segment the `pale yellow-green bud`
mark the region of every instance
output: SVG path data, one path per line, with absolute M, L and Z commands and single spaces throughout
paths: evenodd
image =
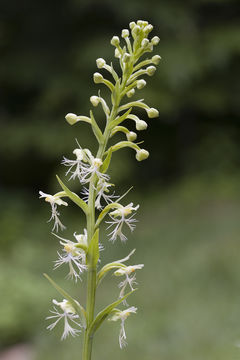
M 73 113 L 68 113 L 65 117 L 66 121 L 71 125 L 75 124 L 77 121 L 77 115 Z
M 155 118 L 159 116 L 159 113 L 157 109 L 153 108 L 150 108 L 146 110 L 149 118 Z
M 123 38 L 129 37 L 129 30 L 127 29 L 123 29 L 122 32 L 121 37 L 122 35 L 122 39 Z
M 137 87 L 138 89 L 142 89 L 146 84 L 146 81 L 143 79 L 139 79 L 137 82 Z
M 113 36 L 111 40 L 111 45 L 116 46 L 118 46 L 120 43 L 120 41 L 118 36 Z
M 130 22 L 129 24 L 129 28 L 132 30 L 136 25 L 136 23 L 134 22 Z
M 96 61 L 97 67 L 99 68 L 103 68 L 106 64 L 105 60 L 102 58 L 98 58 Z
M 139 34 L 141 29 L 140 30 L 140 26 L 136 25 L 135 25 L 132 30 L 132 35 L 135 39 L 136 35 L 137 37 L 138 35 Z
M 131 57 L 129 53 L 125 53 L 123 56 L 123 61 L 124 63 L 128 63 L 130 61 Z
M 151 60 L 152 60 L 152 62 L 156 65 L 158 65 L 161 59 L 161 56 L 157 55 L 154 55 Z
M 156 70 L 156 67 L 152 66 L 148 66 L 150 67 L 147 67 L 146 71 L 149 76 L 153 76 Z
M 147 129 L 148 125 L 144 120 L 140 120 L 140 119 L 136 121 L 136 129 L 139 131 Z
M 102 83 L 103 77 L 100 73 L 96 72 L 95 74 L 94 72 L 93 78 L 95 83 L 97 84 L 98 83 Z
M 134 132 L 130 131 L 130 132 L 126 134 L 127 139 L 128 141 L 132 141 L 136 140 L 137 136 L 138 135 Z
M 149 157 L 149 153 L 148 151 L 144 149 L 141 149 L 137 151 L 136 154 L 136 158 L 139 162 L 140 161 L 147 159 Z
M 140 20 L 138 20 L 137 23 L 138 26 L 142 27 L 144 25 L 144 21 Z
M 149 40 L 146 38 L 144 38 L 141 43 L 141 45 L 143 48 L 148 46 L 149 44 Z
M 100 98 L 97 96 L 92 96 L 91 95 L 90 100 L 93 106 L 96 106 L 94 107 L 98 106 L 99 102 L 100 102 Z
M 151 24 L 147 25 L 144 29 L 144 33 L 147 35 L 153 30 L 153 26 Z
M 158 44 L 160 40 L 161 39 L 157 36 L 155 36 L 151 39 L 151 43 L 154 45 L 158 45 Z
M 128 98 L 132 97 L 135 93 L 135 89 L 130 89 L 132 90 L 129 90 L 126 94 Z
M 116 58 L 120 58 L 121 56 L 121 55 L 118 49 L 116 47 L 115 49 L 115 56 Z

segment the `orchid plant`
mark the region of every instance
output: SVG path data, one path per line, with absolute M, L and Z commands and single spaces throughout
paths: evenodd
M 53 308 L 47 319 L 50 323 L 47 328 L 51 331 L 63 319 L 63 328 L 62 341 L 69 335 L 75 336 L 84 333 L 82 352 L 82 360 L 91 360 L 93 338 L 96 331 L 107 318 L 112 321 L 120 321 L 119 345 L 122 349 L 126 344 L 125 322 L 128 316 L 137 312 L 137 308 L 133 306 L 128 307 L 126 300 L 135 290 L 136 280 L 136 271 L 143 268 L 144 264 L 130 265 L 125 264 L 136 250 L 132 250 L 125 258 L 100 266 L 100 252 L 103 248 L 99 241 L 100 226 L 104 219 L 107 224 L 109 239 L 112 243 L 119 239 L 123 242 L 127 241 L 126 229 L 133 231 L 136 225 L 135 214 L 139 207 L 131 202 L 127 204 L 122 204 L 123 196 L 117 196 L 111 190 L 113 186 L 107 173 L 110 165 L 113 153 L 125 147 L 129 147 L 136 151 L 136 160 L 141 161 L 149 157 L 149 152 L 138 145 L 135 141 L 137 137 L 136 133 L 123 126 L 123 122 L 127 119 L 133 120 L 137 131 L 145 130 L 148 126 L 146 122 L 133 113 L 133 108 L 141 108 L 145 110 L 149 118 L 158 118 L 158 111 L 154 108 L 148 106 L 142 99 L 124 102 L 125 97 L 130 98 L 134 95 L 136 90 L 140 90 L 146 85 L 146 81 L 142 77 L 146 75 L 151 76 L 155 73 L 156 67 L 160 61 L 160 55 L 155 55 L 150 58 L 144 58 L 144 54 L 153 52 L 153 47 L 159 43 L 159 39 L 156 35 L 149 41 L 148 37 L 154 27 L 146 21 L 130 22 L 130 31 L 126 29 L 122 30 L 123 45 L 117 35 L 112 37 L 111 43 L 115 48 L 115 57 L 119 60 L 121 75 L 115 71 L 112 64 L 108 65 L 103 58 L 98 58 L 96 62 L 98 69 L 102 69 L 111 74 L 113 80 L 109 81 L 99 72 L 94 73 L 93 79 L 96 84 L 103 84 L 110 90 L 111 106 L 99 94 L 90 97 L 90 101 L 93 107 L 101 106 L 106 119 L 104 130 L 100 128 L 91 109 L 89 116 L 85 116 L 68 113 L 65 118 L 70 125 L 83 122 L 88 122 L 98 142 L 98 150 L 95 156 L 88 148 L 82 148 L 78 142 L 71 159 L 64 157 L 62 163 L 66 168 L 66 176 L 68 180 L 77 180 L 81 188 L 79 195 L 71 191 L 61 179 L 57 177 L 61 190 L 54 195 L 49 194 L 39 191 L 40 197 L 51 205 L 51 216 L 49 220 L 53 222 L 52 232 L 59 240 L 59 246 L 58 257 L 54 264 L 54 269 L 64 266 L 68 267 L 68 273 L 67 278 L 72 279 L 77 285 L 83 273 L 87 273 L 86 307 L 83 306 L 45 274 L 47 278 L 63 298 L 61 301 L 53 300 Z M 81 233 L 74 232 L 71 239 L 67 239 L 57 234 L 58 230 L 64 230 L 65 226 L 60 219 L 59 206 L 68 206 L 66 199 L 71 201 L 78 205 L 86 219 L 86 226 Z M 119 284 L 120 293 L 117 300 L 107 306 L 95 316 L 95 300 L 97 288 L 107 273 L 112 271 L 116 277 L 124 278 Z M 120 132 L 125 135 L 126 139 L 109 146 L 109 139 Z M 127 307 L 120 309 L 120 305 Z

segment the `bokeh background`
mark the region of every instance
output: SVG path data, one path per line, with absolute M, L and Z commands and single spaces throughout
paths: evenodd
M 106 322 L 95 338 L 93 359 L 107 359 L 222 360 L 240 359 L 240 224 L 240 101 L 239 68 L 240 50 L 239 1 L 223 0 L 190 0 L 186 1 L 142 0 L 101 1 L 85 0 L 32 1 L 2 0 L 0 6 L 0 47 L 1 51 L 0 82 L 0 122 L 1 126 L 0 157 L 1 168 L 0 189 L 1 202 L 0 213 L 1 248 L 0 255 L 0 359 L 17 360 L 80 359 L 81 345 L 78 338 L 59 342 L 61 330 L 47 333 L 45 320 L 53 297 L 61 299 L 43 277 L 41 273 L 46 272 L 84 302 L 84 278 L 80 287 L 64 281 L 64 272 L 52 270 L 52 262 L 56 259 L 57 241 L 51 234 L 51 225 L 45 223 L 49 216 L 49 207 L 38 199 L 38 190 L 54 193 L 59 189 L 54 174 L 64 175 L 64 170 L 60 163 L 63 155 L 70 157 L 77 138 L 81 145 L 95 147 L 94 140 L 86 125 L 71 127 L 63 120 L 66 113 L 88 114 L 90 105 L 89 97 L 97 92 L 98 88 L 91 79 L 96 67 L 95 61 L 99 56 L 111 62 L 114 48 L 110 45 L 111 36 L 120 34 L 130 21 L 142 19 L 154 24 L 153 34 L 162 38 L 156 53 L 163 57 L 154 77 L 147 79 L 148 85 L 140 94 L 150 106 L 160 109 L 159 119 L 150 119 L 148 130 L 139 134 L 151 156 L 146 162 L 137 163 L 133 151 L 125 150 L 115 155 L 111 174 L 117 193 L 124 193 L 132 184 L 134 188 L 125 201 L 141 205 L 138 215 L 139 224 L 126 245 L 118 243 L 113 245 L 103 237 L 105 247 L 102 262 L 120 258 L 136 247 L 137 251 L 132 261 L 145 264 L 144 270 L 138 274 L 139 289 L 129 302 L 139 308 L 138 315 L 130 317 L 126 326 L 129 344 L 126 350 L 119 351 L 118 342 L 119 324 Z M 117 280 L 110 276 L 99 288 L 98 305 L 99 309 L 118 296 Z M 73 206 L 61 212 L 68 227 L 65 237 L 83 229 L 83 216 Z M 99 112 L 99 122 L 104 121 Z M 72 189 L 80 190 L 71 183 Z

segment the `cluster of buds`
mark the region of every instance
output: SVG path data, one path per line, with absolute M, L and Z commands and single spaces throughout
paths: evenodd
M 149 152 L 135 143 L 138 131 L 146 130 L 148 126 L 146 119 L 141 119 L 132 111 L 136 108 L 144 109 L 148 118 L 152 119 L 158 117 L 158 110 L 147 105 L 143 99 L 128 100 L 147 85 L 146 76 L 153 76 L 161 58 L 158 54 L 148 58 L 141 58 L 147 53 L 151 53 L 160 40 L 157 36 L 150 38 L 153 26 L 146 21 L 140 20 L 129 24 L 129 29 L 122 29 L 121 39 L 117 36 L 113 36 L 111 43 L 115 48 L 115 57 L 120 61 L 121 75 L 114 70 L 113 64 L 109 64 L 101 57 L 96 60 L 96 64 L 99 71 L 106 71 L 112 75 L 112 81 L 105 79 L 103 74 L 96 71 L 93 75 L 93 79 L 96 84 L 104 84 L 110 91 L 110 101 L 102 98 L 100 91 L 90 97 L 90 102 L 93 107 L 101 106 L 106 121 L 104 130 L 97 123 L 92 109 L 88 116 L 78 115 L 69 112 L 65 118 L 70 125 L 85 122 L 90 125 L 99 147 L 95 156 L 88 148 L 82 148 L 77 141 L 77 146 L 73 151 L 73 158 L 64 157 L 62 163 L 67 169 L 65 174 L 68 180 L 77 180 L 82 187 L 79 195 L 73 192 L 58 178 L 62 191 L 52 195 L 40 191 L 40 198 L 44 198 L 51 205 L 51 219 L 54 223 L 52 231 L 64 230 L 65 226 L 60 222 L 58 206 L 69 204 L 61 199 L 66 197 L 80 207 L 86 217 L 86 228 L 82 234 L 73 233 L 73 241 L 54 234 L 60 241 L 61 250 L 57 252 L 58 258 L 54 263 L 54 270 L 63 265 L 67 265 L 69 269 L 67 277 L 78 282 L 83 272 L 88 272 L 88 290 L 86 310 L 75 300 L 57 285 L 53 280 L 46 276 L 59 292 L 64 296 L 64 300 L 60 302 L 53 300 L 55 307 L 48 319 L 55 319 L 54 323 L 48 326 L 51 331 L 60 320 L 64 318 L 64 328 L 62 339 L 66 338 L 69 334 L 74 336 L 79 334 L 81 326 L 85 332 L 84 359 L 91 359 L 87 355 L 88 349 L 88 341 L 105 318 L 109 317 L 111 321 L 121 320 L 119 343 L 121 348 L 126 345 L 126 335 L 124 325 L 126 318 L 132 313 L 136 313 L 137 308 L 133 306 L 124 310 L 120 310 L 116 307 L 120 304 L 127 305 L 126 298 L 135 290 L 136 280 L 135 271 L 143 268 L 143 264 L 125 266 L 124 262 L 128 260 L 134 251 L 123 259 L 106 264 L 97 272 L 100 261 L 100 251 L 102 247 L 99 242 L 99 228 L 106 215 L 110 217 L 106 222 L 110 231 L 108 235 L 111 242 L 115 242 L 119 238 L 121 242 L 126 242 L 127 236 L 124 229 L 129 229 L 131 233 L 136 226 L 135 214 L 140 205 L 134 206 L 132 202 L 124 206 L 120 202 L 126 194 L 120 197 L 110 190 L 115 185 L 110 182 L 110 177 L 107 173 L 114 152 L 126 147 L 134 149 L 137 162 L 148 158 Z M 95 297 L 96 288 L 105 275 L 113 269 L 115 277 L 124 276 L 124 280 L 119 283 L 120 292 L 118 300 L 108 306 L 94 318 L 94 310 L 91 305 L 94 301 L 90 296 Z M 122 133 L 125 137 L 122 141 L 116 142 L 109 146 L 108 140 L 118 133 Z M 137 132 L 131 130 L 124 124 L 125 120 L 133 120 Z M 126 294 L 126 288 L 131 291 Z

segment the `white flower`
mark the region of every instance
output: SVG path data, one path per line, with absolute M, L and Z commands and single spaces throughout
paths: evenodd
M 59 302 L 54 299 L 52 300 L 53 304 L 59 306 L 62 311 L 63 312 L 59 312 L 59 310 L 55 307 L 54 306 L 54 310 L 50 310 L 50 311 L 53 315 L 47 317 L 46 319 L 56 319 L 56 321 L 48 326 L 47 329 L 52 330 L 61 319 L 64 319 L 64 330 L 61 339 L 62 340 L 66 339 L 66 338 L 69 334 L 73 336 L 73 337 L 77 335 L 82 331 L 74 328 L 69 324 L 69 320 L 79 327 L 81 327 L 80 323 L 76 321 L 79 317 L 76 313 L 74 309 L 69 302 L 65 299 L 64 298 L 62 302 Z
M 54 220 L 54 225 L 52 229 L 52 231 L 56 230 L 57 232 L 59 227 L 61 228 L 61 230 L 65 229 L 65 227 L 61 222 L 59 218 L 60 213 L 57 210 L 57 205 L 61 205 L 68 206 L 68 204 L 64 201 L 62 200 L 58 194 L 53 195 L 47 194 L 41 191 L 39 191 L 40 197 L 38 198 L 45 198 L 45 201 L 50 203 L 51 207 L 51 216 L 49 220 L 47 221 L 49 222 L 52 220 Z
M 66 173 L 67 176 L 70 172 L 71 174 L 69 180 L 77 178 L 78 178 L 80 182 L 84 174 L 85 174 L 89 166 L 86 162 L 87 161 L 86 156 L 84 150 L 80 148 L 76 148 L 73 152 L 73 153 L 76 157 L 76 160 L 71 160 L 64 157 L 62 164 L 69 167 L 69 169 Z M 73 172 L 72 170 L 75 166 L 75 170 Z
M 139 208 L 139 204 L 135 207 L 133 207 L 133 203 L 131 203 L 124 207 L 122 205 L 121 207 L 109 213 L 109 215 L 112 220 L 113 221 L 106 221 L 107 224 L 110 224 L 107 229 L 112 228 L 110 227 L 115 226 L 113 230 L 109 235 L 110 237 L 111 235 L 110 241 L 114 241 L 117 239 L 118 235 L 123 242 L 127 240 L 127 238 L 122 232 L 122 227 L 124 223 L 128 226 L 131 231 L 133 231 L 135 227 L 135 222 L 137 222 L 137 220 L 133 218 L 134 214 L 133 213 L 130 217 L 126 217 L 129 215 L 134 211 L 135 211 Z
M 130 314 L 132 313 L 136 313 L 137 309 L 137 308 L 133 306 L 123 311 L 117 310 L 115 310 L 115 313 L 111 316 L 110 321 L 114 321 L 121 320 L 121 324 L 119 336 L 119 344 L 121 349 L 125 346 L 127 345 L 126 338 L 126 334 L 124 325 L 125 321 Z
M 100 168 L 102 165 L 103 164 L 101 159 L 99 158 L 94 158 L 89 150 L 88 149 L 87 155 L 90 166 L 86 169 L 85 173 L 83 174 L 82 175 L 81 183 L 86 183 L 90 182 L 93 176 L 96 175 L 99 179 L 107 181 L 110 179 L 109 175 L 101 173 Z
M 121 298 L 124 296 L 127 285 L 129 285 L 129 286 L 132 292 L 134 290 L 133 285 L 133 284 L 137 284 L 135 280 L 136 280 L 136 278 L 135 273 L 133 276 L 129 276 L 136 270 L 141 269 L 144 267 L 144 264 L 137 264 L 139 265 L 134 265 L 130 266 L 122 267 L 115 271 L 114 274 L 116 276 L 121 276 L 125 275 L 126 276 L 125 280 L 119 283 L 119 285 L 118 285 L 121 290 L 119 296 Z M 126 299 L 122 302 L 127 305 Z
M 84 250 L 79 246 L 87 247 L 87 232 L 85 228 L 84 235 L 80 234 L 78 235 L 74 232 L 74 236 L 77 242 L 75 242 L 62 238 L 55 234 L 54 235 L 60 239 L 60 243 L 63 247 L 62 254 L 58 252 L 58 260 L 55 261 L 54 270 L 63 264 L 69 264 L 69 269 L 68 278 L 75 279 L 76 282 L 79 278 L 80 280 L 80 275 L 83 271 L 87 269 L 86 262 L 86 254 Z

